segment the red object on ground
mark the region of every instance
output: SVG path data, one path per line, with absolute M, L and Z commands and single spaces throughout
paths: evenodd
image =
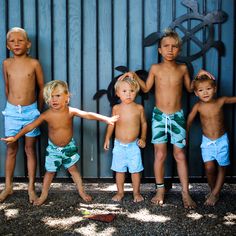
M 116 215 L 114 214 L 108 213 L 110 214 L 101 214 L 87 215 L 83 217 L 89 219 L 103 222 L 107 222 L 107 223 L 111 222 L 115 219 Z

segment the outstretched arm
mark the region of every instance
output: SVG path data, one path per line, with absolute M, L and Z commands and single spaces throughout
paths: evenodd
M 29 124 L 24 127 L 19 133 L 12 137 L 2 138 L 1 137 L 1 141 L 5 141 L 8 144 L 12 143 L 16 141 L 21 137 L 32 130 L 37 127 L 44 121 L 43 116 L 44 115 L 40 115 L 36 120 Z
M 70 108 L 76 117 L 77 116 L 78 116 L 85 119 L 96 120 L 104 122 L 110 125 L 114 125 L 115 122 L 119 119 L 119 115 L 115 115 L 111 117 L 108 117 L 103 115 L 97 114 L 99 113 L 89 112 L 84 111 L 74 108 Z

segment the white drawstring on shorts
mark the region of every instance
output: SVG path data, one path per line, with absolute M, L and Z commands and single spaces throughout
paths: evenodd
M 166 115 L 165 116 L 165 133 L 169 132 L 168 131 L 168 121 L 170 125 L 170 136 L 172 132 L 171 126 L 171 122 L 172 124 L 170 116 Z

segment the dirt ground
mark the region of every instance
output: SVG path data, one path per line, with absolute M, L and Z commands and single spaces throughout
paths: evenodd
M 14 188 L 15 192 L 4 203 L 0 203 L 0 235 L 90 235 L 88 236 L 98 235 L 160 235 L 236 235 L 236 184 L 227 184 L 224 186 L 220 200 L 215 207 L 204 207 L 203 204 L 208 188 L 206 184 L 191 184 L 191 194 L 198 205 L 197 209 L 193 210 L 188 210 L 184 209 L 182 204 L 179 184 L 174 184 L 172 189 L 167 193 L 164 206 L 160 207 L 153 204 L 150 201 L 154 193 L 154 186 L 150 184 L 142 184 L 142 192 L 145 199 L 142 203 L 132 203 L 132 189 L 130 184 L 126 184 L 126 194 L 124 200 L 120 203 L 113 202 L 111 199 L 116 188 L 114 184 L 85 184 L 86 189 L 93 197 L 92 203 L 88 204 L 82 201 L 75 189 L 75 185 L 68 183 L 59 184 L 55 182 L 50 191 L 49 197 L 45 204 L 39 207 L 35 207 L 28 203 L 27 194 L 27 185 L 24 183 L 15 183 Z M 94 214 L 106 214 L 113 213 L 117 216 L 112 222 L 108 223 L 96 221 L 84 218 L 85 215 Z M 37 192 L 39 193 L 41 188 L 41 184 L 37 184 Z M 0 190 L 4 189 L 1 182 Z

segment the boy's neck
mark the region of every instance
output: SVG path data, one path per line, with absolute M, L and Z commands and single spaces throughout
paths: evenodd
M 172 66 L 177 64 L 176 61 L 177 60 L 167 60 L 163 59 L 162 62 L 164 64 Z
M 16 59 L 24 59 L 29 57 L 28 54 L 23 54 L 21 55 L 13 55 L 13 58 Z

